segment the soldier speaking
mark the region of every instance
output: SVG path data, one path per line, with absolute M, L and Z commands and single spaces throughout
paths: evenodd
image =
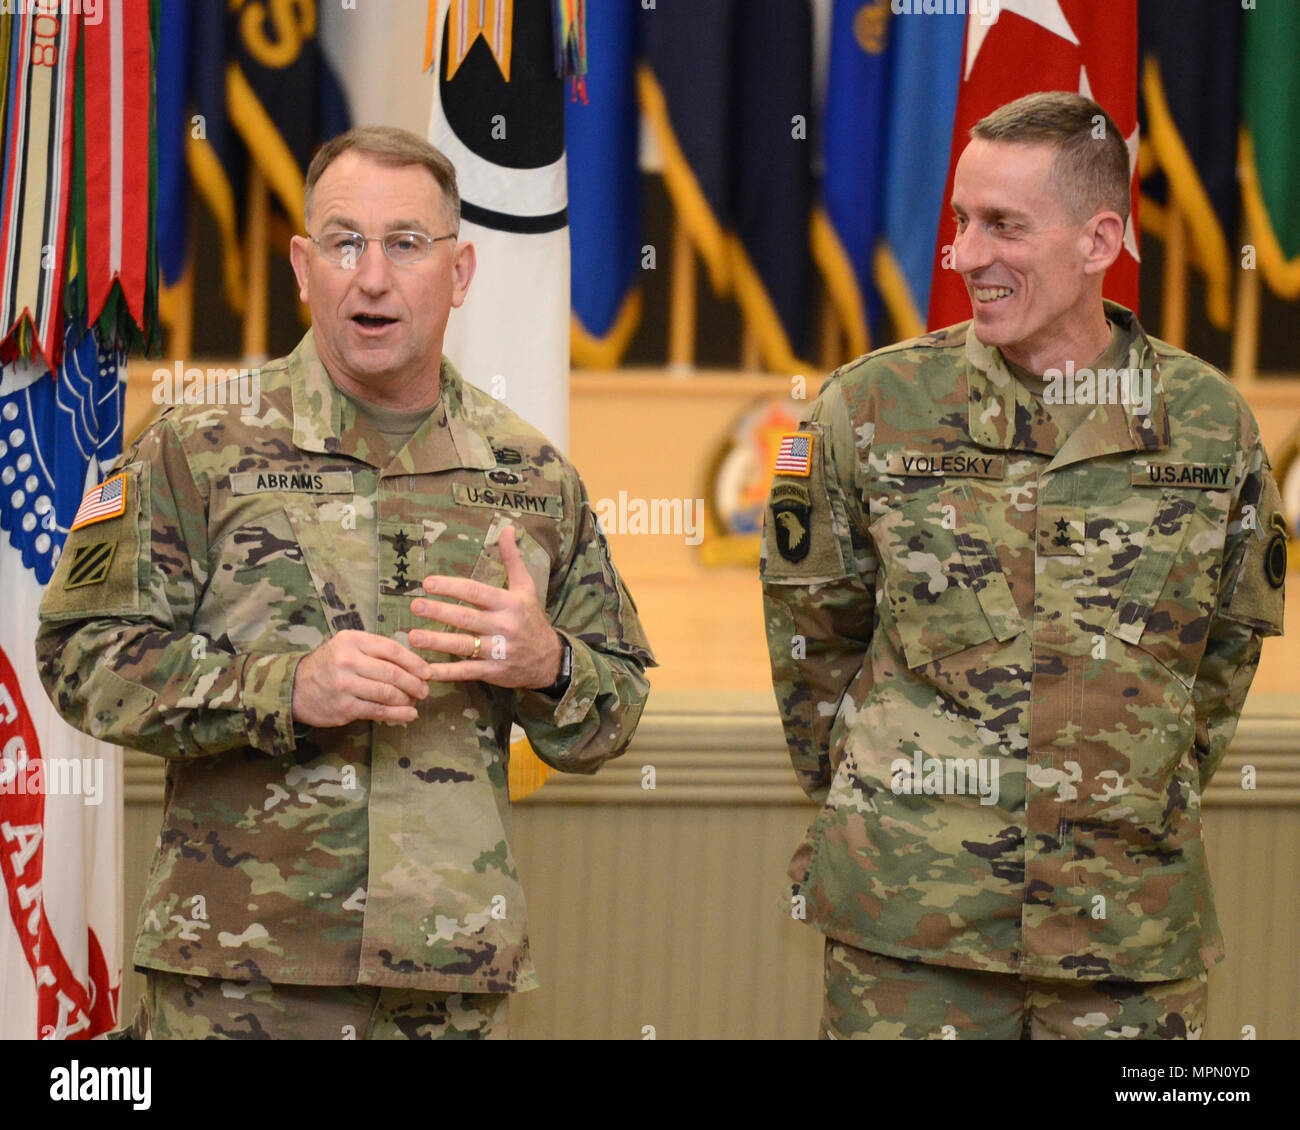
M 833 374 L 776 465 L 761 565 L 773 682 L 795 773 L 819 810 L 789 866 L 794 912 L 826 934 L 823 1038 L 1182 1038 L 1198 1036 L 1205 1025 L 1207 969 L 1224 957 L 1201 836 L 1200 802 L 1236 727 L 1266 637 L 1282 631 L 1284 534 L 1277 489 L 1249 407 L 1213 367 L 1145 333 L 1131 312 L 1102 298 L 1102 278 L 1120 252 L 1129 211 L 1129 164 L 1123 137 L 1103 108 L 1081 95 L 1047 92 L 1008 103 L 977 124 L 957 166 L 951 204 L 956 218 L 955 267 L 965 279 L 974 319 L 865 356 Z M 1061 373 L 1071 373 L 1071 396 L 1059 395 Z
M 517 720 L 542 759 L 560 770 L 589 773 L 627 747 L 645 705 L 652 654 L 574 468 L 537 430 L 461 378 L 441 350 L 449 310 L 462 304 L 475 270 L 474 245 L 458 240 L 459 203 L 453 167 L 434 147 L 404 131 L 374 127 L 336 137 L 317 153 L 306 178 L 307 237 L 293 237 L 291 261 L 314 324 L 291 356 L 263 368 L 257 408 L 226 403 L 169 408 L 85 499 L 43 603 L 37 652 L 44 685 L 63 716 L 92 735 L 168 759 L 163 824 L 139 922 L 133 961 L 148 977 L 134 1031 L 138 1037 L 472 1038 L 504 1035 L 508 994 L 536 986 L 521 889 L 510 845 L 507 770 L 510 727 Z

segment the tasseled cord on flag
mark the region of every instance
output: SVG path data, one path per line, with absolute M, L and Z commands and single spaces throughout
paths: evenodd
M 570 100 L 575 102 L 580 99 L 584 105 L 588 103 L 585 80 L 587 69 L 587 49 L 585 25 L 585 0 L 552 0 L 554 31 L 555 66 L 557 75 L 571 78 L 571 89 Z

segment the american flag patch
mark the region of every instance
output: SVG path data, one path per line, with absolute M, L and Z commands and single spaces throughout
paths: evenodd
M 96 522 L 119 516 L 124 513 L 126 502 L 126 474 L 122 473 L 92 489 L 84 497 L 70 527 L 73 531 Z
M 774 473 L 809 477 L 811 472 L 812 450 L 814 436 L 810 433 L 796 433 L 785 433 L 781 439 L 774 467 Z

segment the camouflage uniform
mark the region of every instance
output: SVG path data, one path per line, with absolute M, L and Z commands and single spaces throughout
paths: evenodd
M 138 967 L 234 981 L 494 994 L 535 988 L 523 897 L 509 842 L 508 740 L 516 719 L 543 760 L 563 771 L 589 773 L 627 747 L 642 713 L 653 657 L 575 470 L 539 433 L 442 363 L 440 399 L 420 429 L 397 455 L 328 379 L 309 332 L 291 356 L 262 369 L 258 413 L 220 405 L 168 409 L 124 458 L 126 513 L 72 532 L 42 605 L 37 654 L 46 690 L 69 722 L 100 738 L 167 758 L 163 825 L 141 912 L 133 960 Z M 338 630 L 359 629 L 395 637 L 430 623 L 409 610 L 426 574 L 452 574 L 504 587 L 497 541 L 511 523 L 548 617 L 573 646 L 572 680 L 561 698 L 474 682 L 434 682 L 408 725 L 353 724 L 295 733 L 291 710 L 295 665 Z
M 1200 830 L 1200 799 L 1233 733 L 1266 636 L 1282 631 L 1285 548 L 1278 493 L 1252 415 L 1237 391 L 1210 365 L 1144 334 L 1131 312 L 1107 302 L 1106 315 L 1129 339 L 1129 366 L 1153 371 L 1149 414 L 1121 402 L 1101 405 L 1067 434 L 966 323 L 874 353 L 831 375 L 801 430 L 812 443 L 808 464 L 773 478 L 761 569 L 774 686 L 793 764 L 802 787 L 821 807 L 789 866 L 795 914 L 847 945 L 915 962 L 1038 978 L 1159 982 L 1190 978 L 1223 958 Z M 980 797 L 969 778 L 980 771 L 999 788 Z
M 507 1039 L 509 994 L 427 992 L 361 985 L 336 986 L 306 986 L 240 982 L 196 977 L 150 970 L 135 1023 L 126 1039 L 173 1039 L 450 1040 Z

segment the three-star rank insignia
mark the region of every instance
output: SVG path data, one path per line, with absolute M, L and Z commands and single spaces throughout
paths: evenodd
M 773 485 L 771 496 L 771 510 L 777 548 L 783 558 L 792 563 L 800 562 L 807 556 L 811 545 L 811 528 L 812 508 L 810 494 L 806 486 L 795 483 L 779 482 Z
M 117 545 L 116 541 L 105 541 L 96 543 L 79 545 L 74 548 L 70 565 L 63 587 L 66 590 L 102 583 L 107 579 L 114 558 Z

